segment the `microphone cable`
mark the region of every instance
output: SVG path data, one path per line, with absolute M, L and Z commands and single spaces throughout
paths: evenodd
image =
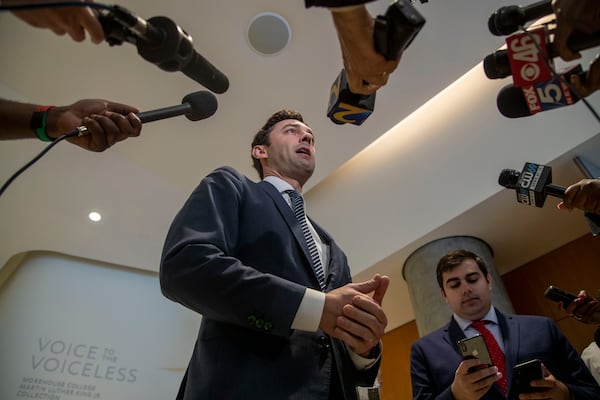
M 13 181 L 47 153 L 50 149 L 63 140 L 68 138 L 85 134 L 88 128 L 82 129 L 80 127 L 63 135 L 57 138 L 43 149 L 42 151 L 18 170 L 4 183 L 0 189 L 0 197 L 2 195 Z

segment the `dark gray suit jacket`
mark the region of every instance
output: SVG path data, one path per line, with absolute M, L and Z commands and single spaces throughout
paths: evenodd
M 600 399 L 600 389 L 573 347 L 559 330 L 552 320 L 545 317 L 505 314 L 496 310 L 499 326 L 503 336 L 505 352 L 509 400 L 518 400 L 518 394 L 512 383 L 512 370 L 515 365 L 535 358 L 540 359 L 553 375 L 568 386 L 573 399 L 582 400 Z M 462 360 L 457 345 L 458 340 L 466 336 L 453 317 L 449 324 L 425 336 L 414 343 L 411 348 L 411 374 L 413 399 L 423 400 L 440 399 L 453 399 L 450 389 L 456 368 Z M 485 400 L 499 400 L 506 399 L 495 383 L 490 390 L 481 398 Z
M 290 207 L 279 192 L 268 182 L 255 183 L 227 166 L 214 171 L 203 180 L 174 219 L 165 242 L 160 271 L 160 284 L 165 296 L 203 315 L 199 334 L 179 397 L 186 400 L 215 399 L 356 399 L 355 384 L 372 385 L 377 373 L 378 364 L 366 371 L 356 371 L 342 342 L 328 338 L 323 332 L 294 331 L 290 328 L 307 286 L 319 291 L 319 284 L 310 264 L 310 256 L 301 231 Z M 328 234 L 313 222 L 315 228 L 330 250 L 327 280 L 327 291 L 342 286 L 352 281 L 346 257 Z

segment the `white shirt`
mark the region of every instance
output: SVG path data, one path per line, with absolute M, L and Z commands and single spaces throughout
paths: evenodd
M 593 341 L 582 351 L 581 356 L 582 359 L 590 371 L 592 375 L 600 386 L 600 349 L 594 341 Z
M 505 352 L 503 338 L 499 326 L 496 313 L 494 308 L 495 307 L 491 306 L 487 314 L 481 319 L 492 323 L 486 323 L 486 327 L 493 335 L 502 351 Z M 466 337 L 469 338 L 480 333 L 474 328 L 470 326 L 473 321 L 462 319 L 458 315 L 454 314 L 454 317 L 460 327 L 464 332 Z
M 290 328 L 313 332 L 317 331 L 318 329 L 325 303 L 326 294 L 320 291 L 309 288 L 306 288 L 305 294 L 298 309 L 295 317 Z M 268 176 L 263 179 L 274 186 L 282 195 L 291 207 L 291 201 L 288 194 L 283 193 L 287 190 L 295 190 L 291 185 L 280 178 L 273 176 Z M 315 240 L 320 258 L 323 266 L 328 265 L 328 246 L 324 244 L 312 225 L 307 217 L 309 229 Z M 325 267 L 323 272 L 327 273 Z M 306 203 L 305 205 L 305 215 L 306 213 Z
M 292 329 L 314 332 L 318 331 L 325 303 L 326 293 L 319 291 L 307 287 L 304 295 L 291 326 Z M 323 242 L 310 222 L 309 218 L 306 218 L 307 223 L 317 247 L 318 251 L 325 274 L 327 276 L 327 267 L 329 259 L 329 246 Z M 295 190 L 291 185 L 280 178 L 273 176 L 268 176 L 263 179 L 274 186 L 282 195 L 290 207 L 292 207 L 289 195 L 284 193 L 287 190 Z M 348 348 L 350 357 L 356 368 L 360 370 L 368 368 L 376 362 L 379 358 L 371 359 L 363 357 L 355 353 Z M 306 206 L 305 202 L 305 215 L 307 215 Z M 379 346 L 383 346 L 380 341 Z

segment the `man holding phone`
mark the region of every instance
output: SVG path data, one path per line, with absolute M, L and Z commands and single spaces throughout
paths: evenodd
M 485 263 L 478 255 L 466 250 L 455 250 L 442 257 L 437 265 L 437 278 L 442 296 L 454 314 L 448 324 L 416 341 L 411 348 L 411 374 L 413 399 L 441 399 L 456 400 L 497 399 L 522 400 L 543 398 L 559 400 L 580 399 L 600 399 L 600 389 L 573 347 L 550 319 L 543 317 L 506 314 L 494 308 L 491 303 L 492 280 Z M 541 359 L 543 378 L 530 382 L 531 388 L 545 393 L 525 392 L 515 386 L 513 368 L 517 365 L 535 359 Z M 477 335 L 483 335 L 494 365 L 482 366 L 482 360 L 462 356 L 458 341 Z

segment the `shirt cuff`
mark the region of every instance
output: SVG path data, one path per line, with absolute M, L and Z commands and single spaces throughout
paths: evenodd
M 373 348 L 373 350 L 377 349 L 377 355 L 373 358 L 364 357 L 358 354 L 353 351 L 347 346 L 349 355 L 351 359 L 357 370 L 364 370 L 369 368 L 377 362 L 381 356 L 382 352 L 382 342 L 380 341 L 377 346 Z
M 314 332 L 318 331 L 325 303 L 326 295 L 325 293 L 308 288 L 306 290 L 291 326 L 290 328 L 305 331 Z

